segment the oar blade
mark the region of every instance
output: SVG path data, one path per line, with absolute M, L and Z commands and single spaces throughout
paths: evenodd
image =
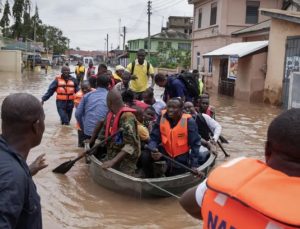
M 63 163 L 51 171 L 55 173 L 63 174 L 67 173 L 73 166 L 75 163 L 73 159 L 73 161 L 71 160 L 68 161 Z

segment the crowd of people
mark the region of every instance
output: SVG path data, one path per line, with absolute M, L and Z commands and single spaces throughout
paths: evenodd
M 221 126 L 215 119 L 215 112 L 209 103 L 209 95 L 205 92 L 197 71 L 168 76 L 161 74 L 154 75 L 153 67 L 145 59 L 145 50 L 138 50 L 137 59 L 125 68 L 117 65 L 115 74 L 108 70 L 106 65 L 100 63 L 97 74 L 96 69 L 91 63 L 84 78 L 82 62 L 76 68 L 76 78 L 71 77 L 69 66 L 63 66 L 60 75 L 53 80 L 41 101 L 28 93 L 18 93 L 10 95 L 4 99 L 1 109 L 2 131 L 0 138 L 0 228 L 42 228 L 40 199 L 31 176 L 47 166 L 43 155 L 39 156 L 31 165 L 27 166 L 26 159 L 31 149 L 40 144 L 45 127 L 44 121 L 45 117 L 42 105 L 55 93 L 57 109 L 62 125 L 70 125 L 74 106 L 78 133 L 78 148 L 88 144 L 92 147 L 97 145 L 97 139 L 101 140 L 114 136 L 101 150 L 105 149 L 105 154 L 101 157 L 103 169 L 114 168 L 131 176 L 146 178 L 172 176 L 187 172 L 180 164 L 188 167 L 197 172 L 197 168 L 206 161 L 210 153 L 216 153 L 216 144 L 221 136 Z M 217 168 L 199 186 L 186 191 L 181 198 L 180 203 L 187 212 L 194 217 L 204 220 L 203 228 L 299 228 L 300 224 L 298 213 L 299 208 L 297 195 L 299 191 L 300 164 L 298 152 L 299 124 L 300 109 L 292 109 L 276 117 L 269 127 L 265 151 L 266 163 L 253 159 L 239 158 Z M 163 99 L 154 98 L 154 84 L 164 88 Z M 166 168 L 156 172 L 156 164 L 162 165 Z M 150 87 L 147 83 L 152 79 Z M 174 164 L 173 160 L 180 162 Z
M 221 131 L 221 126 L 209 116 L 200 112 L 207 113 L 204 109 L 211 111 L 206 107 L 199 107 L 210 99 L 207 94 L 200 94 L 200 89 L 196 96 L 190 93 L 185 81 L 181 79 L 179 75 L 168 76 L 160 74 L 155 75 L 152 65 L 145 60 L 145 50 L 139 50 L 135 61 L 129 64 L 126 68 L 120 65 L 116 66 L 114 74 L 105 65 L 100 63 L 97 74 L 96 69 L 91 62 L 86 73 L 86 77 L 83 76 L 84 68 L 80 61 L 75 71 L 77 79 L 70 77 L 70 69 L 66 66 L 62 67 L 61 75 L 56 77 L 45 94 L 42 98 L 42 104 L 56 92 L 57 109 L 60 116 L 62 125 L 69 125 L 74 105 L 76 109 L 75 114 L 78 132 L 78 146 L 82 147 L 88 142 L 92 147 L 98 139 L 104 139 L 120 129 L 124 130 L 119 135 L 112 139 L 106 148 L 106 160 L 103 165 L 104 168 L 113 167 L 133 176 L 148 177 L 158 176 L 153 170 L 153 166 L 156 162 L 165 163 L 166 173 L 159 176 L 170 176 L 186 172 L 183 168 L 178 166 L 163 158 L 161 154 L 165 154 L 179 162 L 197 171 L 197 167 L 205 162 L 209 156 L 209 152 L 218 139 Z M 153 88 L 155 84 L 160 87 L 165 87 L 163 99 L 155 98 Z M 195 72 L 191 74 L 197 82 L 199 75 Z M 201 105 L 195 108 L 193 103 Z M 199 137 L 205 132 L 205 138 Z M 147 84 L 151 78 L 151 85 Z

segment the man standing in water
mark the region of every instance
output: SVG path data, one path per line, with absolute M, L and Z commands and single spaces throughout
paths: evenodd
M 107 161 L 104 162 L 102 166 L 104 168 L 109 168 L 113 167 L 120 170 L 120 171 L 133 176 L 135 175 L 136 165 L 138 158 L 140 154 L 140 140 L 138 134 L 136 116 L 132 113 L 136 110 L 126 107 L 123 102 L 122 98 L 119 92 L 115 88 L 108 93 L 107 100 L 107 105 L 110 111 L 106 118 L 105 123 L 103 130 L 105 130 L 105 138 L 115 133 L 121 128 L 123 129 L 123 132 L 118 135 L 112 140 L 108 142 L 107 149 Z M 104 135 L 102 132 L 102 137 Z
M 155 86 L 154 85 L 153 76 L 154 78 L 154 70 L 151 64 L 145 60 L 146 53 L 145 50 L 141 49 L 137 51 L 137 58 L 134 62 L 130 63 L 127 67 L 127 71 L 130 72 L 133 77 L 133 79 L 130 83 L 130 89 L 133 91 L 135 95 L 135 99 L 140 100 L 142 100 L 142 94 L 148 87 L 148 80 L 151 75 L 152 81 L 151 87 Z
M 44 122 L 45 117 L 43 109 L 38 99 L 30 94 L 23 93 L 12 94 L 5 98 L 2 104 L 1 110 L 2 128 L 2 134 L 0 137 L 0 222 L 0 228 L 31 229 L 42 229 L 42 220 L 40 198 L 37 192 L 36 187 L 32 179 L 32 174 L 47 166 L 40 157 L 40 165 L 31 167 L 27 165 L 26 160 L 31 149 L 40 144 L 45 127 Z
M 56 97 L 56 102 L 57 110 L 59 114 L 61 120 L 61 124 L 64 125 L 69 125 L 72 115 L 74 104 L 74 100 L 75 94 L 79 91 L 79 87 L 75 78 L 74 78 L 70 75 L 70 71 L 69 67 L 65 66 L 63 66 L 61 70 L 61 75 L 56 77 L 54 81 L 49 86 L 48 90 L 42 98 L 42 105 L 46 101 L 56 92 L 57 96 Z
M 274 119 L 268 128 L 267 137 L 267 141 L 265 147 L 265 162 L 254 159 L 246 158 L 237 158 L 215 169 L 204 182 L 197 187 L 191 189 L 185 192 L 181 198 L 180 203 L 187 212 L 194 217 L 199 219 L 203 219 L 203 228 L 254 228 L 258 229 L 277 228 L 300 228 L 300 222 L 299 214 L 300 208 L 300 199 L 299 195 L 300 189 L 300 145 L 299 141 L 300 135 L 300 109 L 292 109 L 283 113 Z

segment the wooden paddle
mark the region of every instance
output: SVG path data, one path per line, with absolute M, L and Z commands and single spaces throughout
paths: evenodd
M 223 147 L 219 140 L 218 139 L 217 143 L 221 149 L 225 156 L 226 157 L 230 157 L 230 154 L 227 153 Z
M 63 163 L 52 170 L 52 172 L 57 173 L 64 174 L 68 172 L 73 166 L 75 163 L 87 155 L 92 155 L 97 152 L 98 147 L 102 146 L 103 144 L 104 143 L 111 139 L 115 136 L 123 131 L 123 130 L 121 127 L 118 131 L 113 134 L 92 147 L 92 148 L 86 151 L 81 155 L 74 159 Z
M 162 153 L 161 152 L 162 157 L 174 163 L 190 172 L 195 175 L 197 176 L 201 175 L 198 172 L 190 168 L 183 164 L 168 156 Z M 154 152 L 147 146 L 149 145 L 145 145 L 144 147 L 152 152 Z

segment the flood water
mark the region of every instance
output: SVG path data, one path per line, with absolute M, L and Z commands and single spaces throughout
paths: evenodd
M 77 134 L 74 117 L 70 127 L 61 126 L 55 104 L 55 95 L 44 104 L 46 118 L 45 122 L 46 128 L 41 145 L 33 149 L 29 155 L 28 162 L 32 161 L 38 154 L 46 153 L 46 158 L 49 166 L 33 177 L 41 197 L 44 228 L 48 229 L 73 228 L 154 228 L 199 228 L 200 222 L 187 215 L 181 208 L 176 198 L 154 199 L 137 199 L 107 190 L 94 183 L 89 173 L 87 165 L 82 161 L 78 162 L 66 175 L 56 175 L 50 171 L 66 160 L 76 157 L 83 150 L 77 148 Z M 231 158 L 242 156 L 252 156 L 263 159 L 264 145 L 266 137 L 266 128 L 274 116 L 280 113 L 280 109 L 262 104 L 252 104 L 234 100 L 228 97 L 213 96 L 210 103 L 216 107 L 216 118 L 221 124 L 223 128 L 223 135 L 229 140 L 230 144 L 224 146 L 227 152 L 231 154 Z M 32 73 L 26 72 L 22 75 L 14 75 L 6 73 L 0 73 L 0 102 L 10 93 L 19 92 L 27 92 L 41 98 L 50 83 L 54 78 L 57 70 L 50 71 L 46 75 L 42 69 L 41 73 Z M 219 151 L 218 164 L 225 160 L 224 155 Z

